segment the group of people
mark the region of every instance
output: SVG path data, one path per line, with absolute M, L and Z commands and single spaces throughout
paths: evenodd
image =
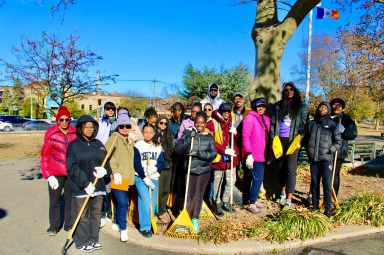
M 282 85 L 282 99 L 270 106 L 264 98 L 257 98 L 252 101 L 249 108 L 245 107 L 245 96 L 239 92 L 233 93 L 233 104 L 221 100 L 218 83 L 209 84 L 206 98 L 192 105 L 190 116 L 186 115 L 184 105 L 179 102 L 171 105 L 171 118 L 158 114 L 154 108 L 149 108 L 144 112 L 145 120 L 140 127 L 130 116 L 127 108 L 118 107 L 111 101 L 105 101 L 102 110 L 102 119 L 98 122 L 90 116 L 84 115 L 79 118 L 75 127 L 70 126 L 71 115 L 65 106 L 59 106 L 56 118 L 56 125 L 47 130 L 41 156 L 42 175 L 48 180 L 49 198 L 49 235 L 55 235 L 61 227 L 60 214 L 60 197 L 64 189 L 65 204 L 64 217 L 64 231 L 71 229 L 85 199 L 90 196 L 89 202 L 81 216 L 73 236 L 77 248 L 85 252 L 103 248 L 99 241 L 99 230 L 102 218 L 111 206 L 108 197 L 112 198 L 114 209 L 113 228 L 120 231 L 120 241 L 128 241 L 127 214 L 132 193 L 137 200 L 140 233 L 145 237 L 152 237 L 151 218 L 156 214 L 160 223 L 169 223 L 171 219 L 168 201 L 171 194 L 177 198 L 172 206 L 181 209 L 185 196 L 187 200 L 187 210 L 190 214 L 195 232 L 200 232 L 199 217 L 204 201 L 213 208 L 215 215 L 223 216 L 225 212 L 236 213 L 235 204 L 247 205 L 249 213 L 260 214 L 266 206 L 257 201 L 263 182 L 266 164 L 274 160 L 278 171 L 278 181 L 281 188 L 280 202 L 283 208 L 291 208 L 292 196 L 295 190 L 299 148 L 305 147 L 310 161 L 312 205 L 315 210 L 319 209 L 320 187 L 321 178 L 323 186 L 325 215 L 331 217 L 332 174 L 335 170 L 334 190 L 338 193 L 340 184 L 340 167 L 347 153 L 348 141 L 357 137 L 357 128 L 353 120 L 343 112 L 346 103 L 340 98 L 318 104 L 313 120 L 309 120 L 308 106 L 301 100 L 300 94 L 293 82 L 287 82 Z M 281 145 L 279 155 L 273 151 L 275 140 Z M 294 150 L 287 154 L 294 141 L 299 141 Z M 239 169 L 243 169 L 242 182 L 239 186 Z M 333 169 L 334 154 L 337 150 L 336 169 Z M 188 172 L 189 188 L 185 190 Z M 111 156 L 106 160 L 108 151 Z

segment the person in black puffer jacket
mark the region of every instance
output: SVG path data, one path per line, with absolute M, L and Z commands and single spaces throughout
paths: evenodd
M 200 229 L 198 222 L 199 215 L 202 207 L 204 192 L 209 180 L 212 168 L 211 166 L 211 162 L 216 156 L 217 152 L 214 139 L 212 135 L 204 132 L 207 118 L 204 112 L 201 111 L 196 114 L 195 123 L 193 128 L 184 130 L 183 134 L 175 149 L 176 153 L 180 155 L 184 155 L 185 170 L 189 168 L 187 167 L 190 156 L 192 157 L 189 181 L 189 188 L 187 198 L 187 211 L 191 212 L 193 207 L 192 218 L 192 223 L 195 231 L 200 233 Z M 194 137 L 193 148 L 191 150 L 191 138 Z
M 329 102 L 323 101 L 318 105 L 314 119 L 308 123 L 303 141 L 303 145 L 305 146 L 310 163 L 311 179 L 311 183 L 312 203 L 315 210 L 319 210 L 320 186 L 320 181 L 322 177 L 325 210 L 324 214 L 329 217 L 333 216 L 330 210 L 332 205 L 332 173 L 334 153 L 341 148 L 342 142 L 340 130 L 337 128 L 337 124 L 330 118 L 331 108 Z
M 347 156 L 348 152 L 348 141 L 356 138 L 358 133 L 356 123 L 348 115 L 344 113 L 345 104 L 344 100 L 339 98 L 335 98 L 330 101 L 331 109 L 332 107 L 331 117 L 338 125 L 341 135 L 343 141 L 341 149 L 338 151 L 338 155 L 337 160 L 335 172 L 334 183 L 333 187 L 335 192 L 337 196 L 339 192 L 340 182 L 340 172 L 341 166 Z
M 101 209 L 104 195 L 106 195 L 106 188 L 103 176 L 108 176 L 112 173 L 108 162 L 105 167 L 101 167 L 103 160 L 107 153 L 106 149 L 102 142 L 95 138 L 99 127 L 98 123 L 90 115 L 83 115 L 77 120 L 76 128 L 77 138 L 69 144 L 67 151 L 67 161 L 66 159 L 67 175 L 72 193 L 72 217 L 75 219 L 79 213 L 82 206 L 87 197 L 90 196 L 89 200 L 73 235 L 73 239 L 77 248 L 84 252 L 90 252 L 96 249 L 101 249 L 102 245 L 99 242 L 99 231 L 101 215 Z M 95 178 L 99 179 L 95 186 L 92 185 Z

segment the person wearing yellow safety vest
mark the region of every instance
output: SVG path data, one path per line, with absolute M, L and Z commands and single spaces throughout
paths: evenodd
M 292 195 L 295 190 L 297 166 L 298 162 L 299 149 L 297 149 L 291 154 L 287 156 L 287 151 L 290 146 L 296 137 L 300 135 L 301 140 L 304 137 L 306 124 L 309 116 L 308 107 L 306 103 L 302 101 L 299 91 L 296 87 L 293 82 L 285 82 L 282 87 L 282 99 L 273 105 L 271 112 L 271 130 L 270 135 L 273 143 L 277 140 L 279 140 L 280 146 L 274 147 L 274 153 L 276 158 L 276 165 L 278 173 L 279 182 L 281 187 L 280 204 L 284 206 L 284 208 L 290 208 L 292 203 Z

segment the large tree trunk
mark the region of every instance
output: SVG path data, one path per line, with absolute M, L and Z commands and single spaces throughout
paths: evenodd
M 280 85 L 280 66 L 283 53 L 285 46 L 307 14 L 321 1 L 319 0 L 297 0 L 281 23 L 277 18 L 277 0 L 258 0 L 256 17 L 252 32 L 252 38 L 256 49 L 254 81 L 250 89 L 250 98 L 253 99 L 257 97 L 263 96 L 271 103 L 275 102 L 280 99 L 281 86 Z

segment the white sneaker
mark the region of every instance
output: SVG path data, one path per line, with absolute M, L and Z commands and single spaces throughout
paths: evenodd
M 101 218 L 100 223 L 100 228 L 104 227 L 106 225 L 106 221 L 105 218 Z
M 113 222 L 111 229 L 112 227 L 112 231 L 113 230 L 119 231 L 119 227 L 118 224 L 114 223 Z
M 122 242 L 126 242 L 128 239 L 128 234 L 127 230 L 122 230 L 120 233 L 120 239 Z

